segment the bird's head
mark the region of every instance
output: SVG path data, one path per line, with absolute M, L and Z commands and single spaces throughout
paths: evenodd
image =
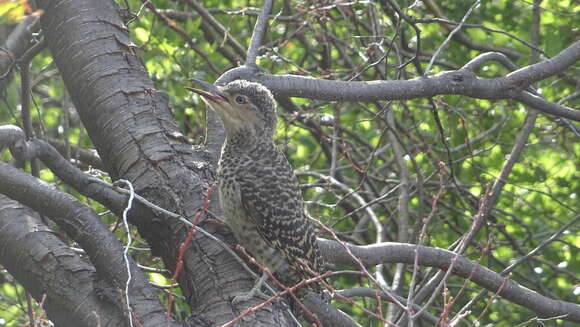
M 246 135 L 250 136 L 249 133 L 259 137 L 267 136 L 271 139 L 276 128 L 276 106 L 272 94 L 266 87 L 261 84 L 242 80 L 236 80 L 231 82 L 224 86 L 218 86 L 202 81 L 196 80 L 197 83 L 202 85 L 208 90 L 203 90 L 195 88 L 185 87 L 190 91 L 197 93 L 213 110 L 217 112 L 221 119 L 228 135 Z

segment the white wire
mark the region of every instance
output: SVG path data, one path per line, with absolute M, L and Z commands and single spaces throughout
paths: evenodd
M 127 206 L 123 212 L 123 222 L 127 235 L 127 243 L 124 249 L 123 256 L 125 263 L 127 271 L 127 279 L 125 287 L 125 299 L 126 301 L 129 320 L 129 326 L 133 327 L 132 312 L 131 312 L 129 292 L 129 287 L 132 277 L 130 268 L 130 264 L 128 254 L 129 248 L 131 247 L 132 239 L 127 218 L 127 212 L 131 209 L 135 194 L 134 189 L 132 183 L 127 180 L 121 179 L 114 184 L 120 183 L 124 183 L 128 186 L 130 191 Z

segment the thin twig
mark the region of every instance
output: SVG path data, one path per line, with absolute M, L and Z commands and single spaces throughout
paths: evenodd
M 185 0 L 185 2 L 199 14 L 205 22 L 206 22 L 224 38 L 224 41 L 231 45 L 235 52 L 241 57 L 245 56 L 244 49 L 240 44 L 218 20 L 214 18 L 212 14 L 198 2 L 194 0 Z
M 468 10 L 460 22 L 455 28 L 454 30 L 449 33 L 447 37 L 442 44 L 441 44 L 433 55 L 425 70 L 424 75 L 427 76 L 434 62 L 440 53 L 446 46 L 454 35 L 459 31 L 460 31 L 464 24 L 475 8 L 479 7 L 480 3 L 480 0 L 477 0 Z
M 162 13 L 158 12 L 155 6 L 148 0 L 142 0 L 145 6 L 161 20 L 165 24 L 170 28 L 180 35 L 182 38 L 188 45 L 191 49 L 204 59 L 210 69 L 216 73 L 219 73 L 220 71 L 213 63 L 207 54 L 199 47 L 192 40 L 191 36 L 181 28 L 177 24 Z
M 256 61 L 259 47 L 262 45 L 263 40 L 267 27 L 268 18 L 271 11 L 272 5 L 272 0 L 265 0 L 262 8 L 259 15 L 253 31 L 252 36 L 246 58 L 245 65 L 248 66 L 256 66 Z

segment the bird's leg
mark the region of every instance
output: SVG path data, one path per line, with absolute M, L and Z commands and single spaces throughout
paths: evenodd
M 247 301 L 256 296 L 266 300 L 270 298 L 271 297 L 261 291 L 261 289 L 263 285 L 268 278 L 268 275 L 265 270 L 262 275 L 257 281 L 253 287 L 249 292 L 238 295 L 233 298 L 232 303 L 233 305 L 243 302 Z

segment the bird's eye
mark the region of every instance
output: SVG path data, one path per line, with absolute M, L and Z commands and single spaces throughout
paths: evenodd
M 240 95 L 239 95 L 235 97 L 235 102 L 238 104 L 245 104 L 246 102 L 246 98 L 244 96 Z

